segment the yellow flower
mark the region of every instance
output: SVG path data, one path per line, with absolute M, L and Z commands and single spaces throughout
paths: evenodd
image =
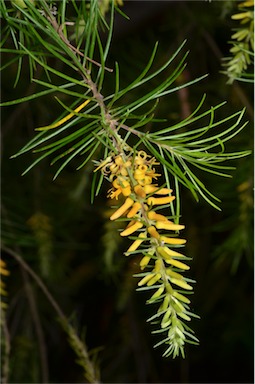
M 163 301 L 163 302 L 159 308 L 159 311 L 163 310 L 162 311 L 168 310 L 166 309 L 169 307 L 170 301 L 170 296 L 168 295 L 166 295 Z
M 165 289 L 164 286 L 161 286 L 161 287 L 157 289 L 157 290 L 151 297 L 149 301 L 154 301 L 154 300 L 162 295 Z
M 138 286 L 141 286 L 147 284 L 147 286 L 151 286 L 155 284 L 161 277 L 161 274 L 159 273 L 149 273 L 139 281 Z
M 240 4 L 239 5 L 240 9 L 242 7 L 254 7 L 254 0 L 249 0 L 245 1 Z
M 134 191 L 136 195 L 142 198 L 145 198 L 146 196 L 146 194 L 143 187 L 139 184 L 138 184 L 134 186 Z
M 157 165 L 159 164 L 154 157 L 152 157 L 149 155 L 144 151 L 139 151 L 135 157 L 135 164 L 139 166 L 140 165 L 146 164 L 147 165 Z
M 153 211 L 149 211 L 148 213 L 148 217 L 150 220 L 163 221 L 168 221 L 168 219 L 163 215 L 157 213 Z
M 140 267 L 142 271 L 149 263 L 151 259 L 151 255 L 147 255 L 143 257 L 140 262 Z
M 132 225 L 128 227 L 123 231 L 119 234 L 122 236 L 128 236 L 130 235 L 139 229 L 143 227 L 143 224 L 140 222 L 138 221 L 136 222 Z
M 231 16 L 232 19 L 237 20 L 243 19 L 247 18 L 247 21 L 250 21 L 248 20 L 253 18 L 253 13 L 249 11 L 245 11 L 247 12 L 244 12 L 237 14 Z
M 130 210 L 127 215 L 128 218 L 131 218 L 135 216 L 137 212 L 141 209 L 141 203 L 139 202 L 135 202 Z
M 4 275 L 7 276 L 11 273 L 6 269 L 6 264 L 1 258 L 0 260 L 0 275 Z
M 174 244 L 172 245 L 176 244 L 181 245 L 186 243 L 186 240 L 185 239 L 175 238 L 171 238 L 164 236 L 160 236 L 160 240 L 165 243 L 170 244 Z
M 150 279 L 154 277 L 155 274 L 153 273 L 149 274 L 148 274 L 141 279 L 138 284 L 138 286 L 141 286 L 146 284 Z
M 188 290 L 192 290 L 193 288 L 183 280 L 179 279 L 171 278 L 171 282 L 176 285 L 177 285 L 182 288 Z
M 159 188 L 158 186 L 154 185 L 146 185 L 145 187 L 144 185 L 144 190 L 146 194 L 155 193 L 155 194 L 164 195 L 170 194 L 172 191 L 172 189 L 164 188 Z
M 170 258 L 165 260 L 166 262 L 167 263 L 173 265 L 173 266 L 178 268 L 181 269 L 185 270 L 189 270 L 190 268 L 189 266 L 177 260 Z
M 187 315 L 186 314 L 186 313 L 181 312 L 177 314 L 179 315 L 177 316 L 179 316 L 186 320 L 187 321 L 191 321 L 191 318 Z
M 0 261 L 0 273 L 1 277 L 0 284 L 0 296 L 7 296 L 7 292 L 5 288 L 5 284 L 2 280 L 2 276 L 7 276 L 11 273 L 7 270 L 6 265 L 6 264 L 1 258 Z M 1 308 L 3 311 L 6 307 L 7 309 L 7 304 L 2 300 L 1 301 Z
M 157 229 L 174 230 L 180 230 L 186 228 L 184 227 L 186 226 L 182 225 L 175 224 L 170 221 L 157 221 L 156 223 L 156 227 Z
M 122 206 L 119 208 L 111 215 L 110 220 L 115 220 L 121 216 L 134 204 L 134 200 L 133 200 L 129 197 L 127 197 L 127 198 Z
M 151 286 L 155 284 L 159 279 L 160 281 L 161 275 L 162 274 L 158 273 L 153 275 L 155 276 L 153 277 L 147 282 L 147 286 Z
M 169 196 L 165 197 L 159 197 L 161 198 L 149 197 L 147 200 L 148 204 L 151 205 L 163 205 L 167 204 L 171 202 L 175 199 L 175 196 Z
M 161 328 L 166 328 L 167 326 L 171 324 L 171 318 L 170 320 L 171 311 L 172 313 L 170 306 L 165 313 L 162 319 L 161 324 Z
M 240 30 L 231 36 L 232 39 L 236 39 L 236 40 L 240 41 L 246 38 L 250 33 L 251 32 L 247 29 L 242 29 Z
M 190 300 L 183 295 L 175 291 L 173 292 L 173 296 L 174 296 L 179 300 L 180 300 L 185 303 L 189 304 L 190 302 Z
M 159 239 L 160 237 L 160 236 L 155 227 L 154 226 L 150 226 L 149 228 L 148 226 L 148 230 L 147 228 L 149 234 L 154 238 Z
M 157 247 L 157 250 L 163 258 L 168 259 L 173 257 L 178 258 L 184 258 L 186 257 L 182 254 L 178 252 L 174 251 L 170 249 L 166 246 L 162 247 L 158 246 L 160 247 Z
M 127 253 L 135 251 L 146 238 L 146 234 L 143 232 L 144 233 L 140 233 L 137 240 L 135 240 L 129 248 L 128 247 Z

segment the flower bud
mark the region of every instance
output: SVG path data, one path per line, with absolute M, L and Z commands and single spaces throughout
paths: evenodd
M 158 274 L 154 274 L 156 275 L 150 279 L 147 283 L 147 286 L 151 286 L 155 284 L 161 277 L 161 274 L 160 273 L 156 273 Z
M 146 255 L 141 259 L 140 264 L 140 266 L 142 270 L 147 266 L 150 261 L 151 257 L 152 256 Z
M 151 220 L 164 221 L 168 221 L 168 220 L 164 215 L 158 214 L 157 213 L 153 211 L 149 211 L 148 214 L 148 218 Z
M 174 251 L 170 249 L 166 246 L 162 247 L 157 247 L 157 249 L 160 254 L 164 259 L 168 259 L 173 257 L 177 258 L 176 257 L 180 258 L 184 258 L 186 257 L 182 254 L 178 252 Z
M 177 260 L 173 259 L 169 258 L 171 259 L 166 259 L 165 262 L 174 266 L 180 269 L 187 270 L 191 269 L 190 268 L 189 266 Z
M 161 295 L 164 291 L 164 287 L 163 286 L 159 288 L 158 288 L 156 292 L 152 295 L 149 301 L 152 301 L 161 296 Z
M 149 282 L 149 280 L 153 278 L 155 274 L 154 273 L 150 273 L 148 274 L 141 279 L 138 284 L 138 286 L 140 286 L 144 285 Z
M 171 318 L 170 320 L 171 312 L 171 308 L 168 308 L 168 309 L 164 315 L 161 322 L 161 328 L 165 328 L 169 325 L 171 324 Z
M 175 199 L 175 196 L 166 196 L 168 197 L 163 197 L 159 198 L 151 197 L 148 198 L 147 201 L 149 205 L 162 205 L 167 204 L 171 202 Z
M 143 188 L 140 184 L 138 184 L 134 187 L 134 191 L 136 194 L 137 195 L 142 198 L 145 198 L 146 196 L 146 194 Z
M 181 245 L 186 243 L 186 240 L 185 239 L 175 238 L 169 238 L 165 236 L 160 236 L 160 240 L 164 242 L 164 243 L 171 244 L 176 244 Z
M 120 233 L 121 236 L 128 236 L 130 235 L 139 229 L 143 227 L 143 224 L 141 222 L 137 221 L 138 222 L 134 222 L 136 223 L 130 226 Z
M 175 224 L 169 221 L 165 222 L 167 221 L 161 222 L 163 221 L 157 221 L 156 223 L 156 227 L 157 229 L 174 230 L 180 230 L 186 228 L 184 227 L 186 226 L 182 225 Z
M 191 290 L 194 288 L 188 284 L 183 280 L 172 278 L 170 278 L 171 282 L 176 285 L 177 285 L 182 288 L 187 290 Z
M 179 300 L 185 303 L 189 304 L 190 302 L 190 300 L 183 295 L 175 291 L 173 292 L 173 296 L 177 298 Z
M 134 217 L 136 213 L 140 210 L 141 206 L 142 205 L 138 202 L 135 202 L 130 210 L 127 215 L 128 218 L 130 218 Z
M 127 252 L 132 252 L 136 250 L 146 238 L 146 234 L 144 233 L 140 233 L 138 237 L 140 238 L 136 240 L 132 243 L 132 245 L 128 248 Z
M 156 185 L 146 185 L 144 188 L 144 189 L 147 195 L 148 194 L 153 193 L 161 195 L 165 195 L 169 194 L 174 191 L 171 189 L 165 188 L 161 188 Z
M 128 209 L 134 204 L 134 201 L 129 197 L 127 197 L 127 198 L 122 206 L 119 208 L 111 215 L 110 220 L 114 220 L 118 218 L 123 215 L 126 211 Z
M 154 238 L 159 239 L 160 237 L 160 236 L 155 227 L 153 226 L 149 226 L 147 230 L 150 235 Z

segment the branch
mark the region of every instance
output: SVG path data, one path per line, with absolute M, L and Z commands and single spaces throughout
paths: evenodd
M 9 363 L 11 347 L 10 336 L 6 321 L 5 314 L 2 309 L 1 317 L 2 325 L 1 323 L 3 333 L 2 338 L 3 336 L 4 344 L 4 351 L 2 351 L 2 359 L 3 359 L 2 363 L 1 382 L 3 384 L 8 384 L 9 368 Z
M 25 288 L 26 291 L 31 313 L 35 326 L 35 331 L 37 335 L 40 353 L 40 357 L 42 369 L 42 383 L 48 384 L 47 383 L 49 382 L 48 373 L 48 368 L 47 351 L 44 336 L 40 319 L 38 312 L 38 309 L 33 291 L 30 284 L 27 271 L 23 268 L 21 268 L 21 271 L 24 282 Z
M 60 37 L 63 42 L 74 52 L 78 54 L 79 56 L 84 57 L 84 54 L 74 46 L 73 46 L 63 33 L 63 26 L 58 24 L 55 17 L 50 13 L 48 14 L 50 15 L 46 16 L 47 20 L 51 23 L 53 27 Z M 101 67 L 101 64 L 94 60 L 88 57 L 86 57 L 86 61 L 87 60 L 99 67 Z M 103 67 L 106 68 L 104 69 L 110 72 L 113 72 L 113 69 L 107 67 Z M 72 23 L 65 23 L 68 24 L 74 24 Z
M 4 251 L 14 258 L 19 264 L 34 280 L 40 288 L 56 312 L 60 320 L 61 325 L 68 335 L 69 336 L 71 345 L 81 361 L 84 363 L 82 365 L 80 360 L 79 363 L 84 369 L 84 373 L 86 378 L 88 379 L 89 383 L 99 383 L 98 377 L 98 373 L 95 367 L 91 361 L 89 357 L 89 353 L 77 334 L 75 329 L 71 326 L 67 318 L 41 279 L 29 266 L 20 255 L 11 249 L 3 245 L 1 247 L 3 251 Z

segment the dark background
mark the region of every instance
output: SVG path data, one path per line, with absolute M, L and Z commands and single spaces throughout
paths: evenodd
M 186 359 L 162 359 L 160 349 L 152 349 L 158 338 L 151 335 L 151 327 L 146 321 L 154 309 L 145 305 L 147 295 L 135 292 L 136 280 L 131 276 L 138 271 L 137 259 L 127 259 L 123 255 L 129 241 L 119 239 L 115 223 L 108 222 L 109 210 L 106 195 L 109 186 L 106 181 L 100 194 L 91 206 L 90 193 L 92 164 L 77 172 L 75 159 L 53 183 L 54 170 L 45 159 L 24 176 L 20 175 L 36 156 L 32 153 L 10 161 L 10 157 L 35 135 L 34 128 L 54 121 L 62 109 L 51 96 L 12 107 L 2 108 L 2 232 L 5 243 L 20 254 L 43 279 L 54 297 L 79 331 L 84 333 L 87 345 L 95 354 L 100 366 L 102 383 L 253 383 L 253 205 L 252 196 L 253 174 L 253 156 L 234 161 L 236 168 L 232 173 L 233 179 L 225 179 L 209 174 L 199 174 L 203 181 L 222 201 L 220 213 L 202 200 L 196 204 L 189 191 L 181 188 L 182 206 L 182 221 L 186 224 L 185 235 L 188 241 L 185 253 L 193 258 L 191 275 L 197 282 L 192 300 L 192 309 L 201 316 L 200 320 L 193 320 L 192 325 L 200 342 L 200 346 L 186 346 Z M 253 85 L 242 83 L 226 84 L 228 78 L 222 73 L 221 58 L 229 55 L 231 30 L 236 24 L 231 19 L 235 1 L 126 1 L 122 9 L 132 19 L 128 21 L 117 15 L 108 66 L 118 60 L 122 85 L 128 84 L 140 73 L 150 56 L 155 42 L 160 41 L 155 64 L 163 64 L 183 41 L 188 39 L 183 51 L 190 50 L 185 70 L 180 81 L 188 81 L 207 73 L 208 77 L 195 85 L 168 96 L 160 102 L 157 114 L 175 123 L 185 117 L 196 108 L 203 94 L 207 94 L 204 109 L 227 100 L 227 104 L 217 113 L 220 119 L 246 107 L 245 120 L 251 120 L 244 130 L 226 146 L 229 151 L 253 149 Z M 11 275 L 5 280 L 9 292 L 7 316 L 11 339 L 10 382 L 28 383 L 41 382 L 40 356 L 33 318 L 28 302 L 24 278 L 16 262 L 3 252 Z M 32 279 L 30 283 L 35 295 L 48 357 L 50 382 L 66 383 L 83 382 L 81 370 L 75 363 L 75 357 L 50 305 Z M 14 64 L 2 73 L 2 100 L 6 101 L 38 91 L 38 85 L 29 83 L 28 68 L 24 65 L 19 85 L 13 89 L 16 68 Z M 44 215 L 48 224 L 38 225 L 38 211 Z M 106 90 L 112 87 L 111 74 L 106 77 Z M 134 90 L 132 98 L 140 97 L 142 90 Z M 37 217 L 37 224 L 33 224 L 32 217 Z M 36 78 L 45 76 L 39 71 Z

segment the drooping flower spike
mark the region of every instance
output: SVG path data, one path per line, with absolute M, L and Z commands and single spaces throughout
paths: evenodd
M 138 289 L 156 289 L 147 303 L 161 303 L 156 314 L 148 320 L 160 323 L 160 329 L 154 332 L 167 331 L 167 336 L 163 341 L 167 346 L 164 356 L 184 354 L 183 345 L 188 342 L 198 343 L 197 337 L 193 336 L 193 332 L 182 320 L 190 321 L 193 314 L 188 310 L 190 301 L 183 293 L 184 289 L 187 294 L 194 288 L 187 282 L 191 281 L 182 274 L 190 268 L 186 263 L 187 257 L 174 249 L 184 245 L 186 240 L 178 237 L 179 231 L 184 229 L 184 225 L 177 224 L 170 220 L 163 214 L 158 212 L 160 205 L 164 207 L 175 200 L 172 189 L 158 186 L 155 182 L 161 175 L 155 168 L 158 164 L 155 158 L 150 156 L 144 150 L 136 153 L 131 153 L 114 156 L 113 154 L 96 169 L 101 168 L 104 174 L 112 184 L 112 188 L 108 192 L 108 197 L 115 199 L 124 198 L 124 202 L 111 214 L 110 221 L 124 218 L 128 220 L 128 224 L 120 233 L 121 237 L 138 235 L 125 254 L 128 256 L 141 251 L 140 267 L 142 272 L 136 275 L 140 279 L 138 283 Z

